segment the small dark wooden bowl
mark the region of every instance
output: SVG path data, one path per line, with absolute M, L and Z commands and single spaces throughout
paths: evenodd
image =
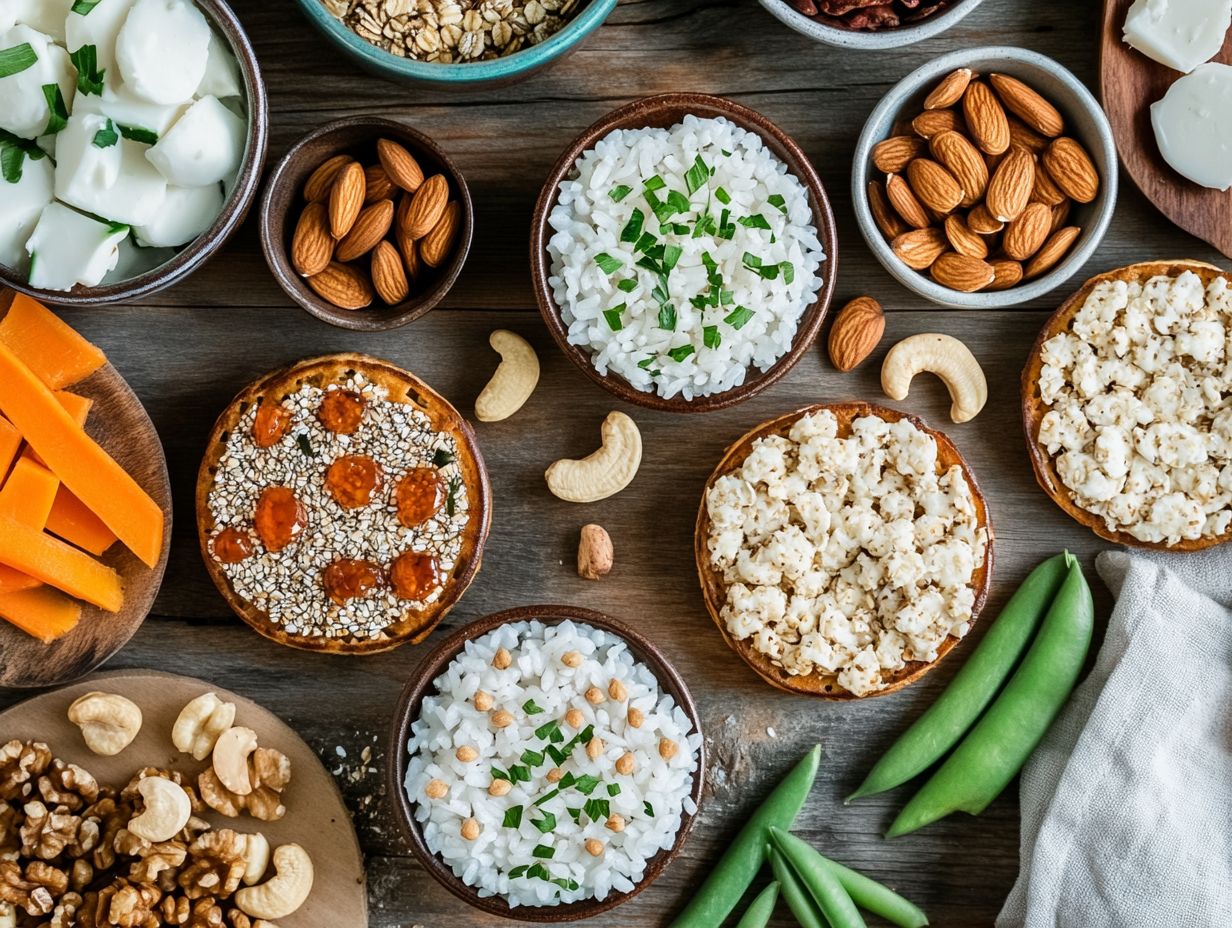
M 360 354 L 346 353 L 309 359 L 264 376 L 245 388 L 227 407 L 214 425 L 198 472 L 195 501 L 200 550 L 209 575 L 226 602 L 239 617 L 263 637 L 293 648 L 321 653 L 360 655 L 382 653 L 407 643 L 417 644 L 426 639 L 469 588 L 480 568 L 491 521 L 491 485 L 472 427 L 452 405 L 418 378 L 388 362 Z M 225 572 L 209 552 L 209 540 L 216 526 L 208 501 L 220 461 L 227 448 L 227 437 L 250 406 L 266 396 L 280 398 L 306 382 L 322 386 L 339 381 L 348 371 L 361 371 L 370 382 L 386 387 L 391 401 L 408 403 L 429 416 L 434 429 L 451 433 L 459 448 L 458 462 L 470 501 L 470 519 L 464 531 L 459 557 L 439 599 L 423 610 L 407 609 L 397 621 L 391 623 L 379 637 L 359 639 L 322 637 L 290 633 L 270 619 L 267 613 L 236 592 Z
M 1038 439 L 1042 420 L 1049 408 L 1041 399 L 1039 380 L 1043 365 L 1042 348 L 1049 339 L 1068 329 L 1090 294 L 1097 285 L 1106 281 L 1145 281 L 1157 275 L 1177 276 L 1187 270 L 1199 275 L 1205 288 L 1217 277 L 1223 277 L 1232 283 L 1232 273 L 1208 263 L 1186 260 L 1138 263 L 1103 273 L 1091 278 L 1059 307 L 1040 332 L 1021 377 L 1022 417 L 1025 435 L 1036 479 L 1042 490 L 1071 518 L 1105 540 L 1126 546 L 1159 551 L 1186 552 L 1198 551 L 1232 541 L 1232 531 L 1217 535 L 1205 535 L 1196 539 L 1184 539 L 1176 544 L 1143 541 L 1124 530 L 1110 530 L 1102 517 L 1081 507 L 1057 472 L 1055 458 Z
M 821 180 L 802 149 L 782 130 L 760 113 L 724 98 L 698 93 L 671 93 L 639 99 L 606 115 L 581 134 L 558 159 L 541 191 L 535 207 L 531 228 L 530 257 L 536 300 L 548 328 L 561 350 L 593 381 L 625 401 L 648 408 L 677 412 L 705 412 L 731 407 L 757 394 L 784 377 L 806 352 L 818 336 L 834 292 L 839 268 L 835 219 Z M 824 280 L 816 301 L 803 312 L 790 350 L 765 373 L 752 368 L 743 383 L 725 392 L 687 400 L 680 396 L 665 398 L 656 393 L 638 390 L 617 374 L 599 375 L 585 349 L 569 343 L 568 334 L 548 281 L 551 263 L 546 247 L 551 236 L 548 220 L 558 198 L 560 183 L 569 176 L 577 159 L 608 133 L 616 129 L 667 128 L 679 123 L 686 114 L 705 118 L 724 117 L 743 129 L 756 133 L 807 189 L 814 220 L 826 257 L 819 272 Z
M 961 639 L 948 635 L 939 647 L 937 658 L 932 662 L 911 661 L 889 677 L 886 687 L 863 696 L 857 696 L 839 685 L 835 674 L 792 675 L 755 648 L 751 640 L 738 640 L 731 635 L 721 615 L 728 588 L 711 563 L 707 543 L 711 527 L 707 504 L 707 495 L 719 477 L 731 473 L 743 464 L 756 440 L 771 435 L 785 435 L 804 415 L 828 409 L 837 417 L 840 437 L 850 435 L 853 419 L 872 414 L 890 422 L 906 419 L 935 440 L 938 448 L 938 467 L 946 469 L 958 463 L 972 492 L 978 524 L 988 532 L 984 562 L 977 566 L 972 579 L 975 595 L 971 625 L 977 621 L 987 598 L 991 582 L 994 563 L 994 533 L 985 498 L 968 464 L 948 436 L 930 428 L 918 417 L 871 403 L 815 404 L 760 424 L 732 444 L 707 481 L 703 492 L 695 529 L 695 560 L 707 609 L 726 643 L 762 678 L 776 688 L 790 693 L 815 696 L 832 701 L 859 701 L 896 692 L 923 676 L 937 666 Z
M 426 314 L 447 295 L 464 266 L 473 237 L 474 209 L 465 178 L 451 159 L 432 139 L 404 123 L 379 117 L 360 116 L 334 121 L 308 134 L 290 149 L 269 177 L 261 206 L 260 227 L 262 246 L 269 266 L 285 292 L 311 315 L 338 327 L 359 331 L 382 331 L 405 325 Z M 408 299 L 394 306 L 386 306 L 377 296 L 369 307 L 359 310 L 343 310 L 318 296 L 293 267 L 290 258 L 291 239 L 305 202 L 301 193 L 308 178 L 322 163 L 338 154 L 350 154 L 366 166 L 377 163 L 375 142 L 385 137 L 404 145 L 418 160 L 427 176 L 442 172 L 449 180 L 451 198 L 456 198 L 462 206 L 462 224 L 449 262 L 437 269 L 425 268 L 426 287 L 413 284 Z M 357 260 L 366 266 L 369 255 Z
M 216 31 L 225 37 L 239 65 L 245 89 L 249 131 L 245 150 L 235 187 L 211 227 L 179 251 L 170 261 L 134 278 L 90 288 L 79 286 L 68 292 L 30 287 L 24 275 L 0 263 L 0 283 L 40 300 L 59 305 L 97 306 L 134 300 L 159 292 L 180 282 L 204 265 L 227 243 L 243 222 L 256 195 L 265 162 L 269 124 L 267 92 L 256 54 L 238 18 L 224 0 L 195 0 Z
M 645 877 L 630 893 L 611 893 L 605 900 L 587 900 L 555 906 L 510 906 L 500 896 L 480 897 L 476 889 L 467 885 L 428 848 L 413 813 L 415 805 L 406 794 L 404 782 L 409 760 L 408 746 L 412 724 L 419 714 L 423 698 L 432 690 L 435 680 L 468 643 L 503 625 L 534 620 L 553 626 L 567 620 L 600 628 L 625 640 L 633 657 L 649 667 L 662 687 L 690 719 L 697 734 L 702 732 L 700 716 L 684 681 L 655 644 L 639 632 L 604 614 L 576 606 L 540 605 L 512 609 L 477 619 L 451 633 L 415 670 L 402 691 L 395 711 L 387 762 L 387 786 L 395 808 L 395 816 L 417 859 L 430 875 L 458 898 L 488 914 L 529 922 L 558 923 L 588 918 L 609 910 L 639 894 L 657 878 L 680 853 L 697 813 L 682 812 L 682 822 L 672 849 L 660 852 L 648 862 Z M 705 778 L 705 742 L 698 748 L 698 764 L 690 797 L 700 808 Z

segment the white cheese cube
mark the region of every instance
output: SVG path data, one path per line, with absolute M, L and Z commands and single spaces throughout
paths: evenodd
M 157 268 L 164 264 L 175 256 L 176 250 L 169 248 L 149 248 L 137 247 L 131 236 L 122 241 L 119 246 L 119 256 L 116 266 L 103 277 L 102 284 L 110 284 L 130 280 Z
M 206 71 L 211 30 L 203 14 L 188 0 L 136 0 L 118 34 L 115 53 L 122 79 L 134 93 L 152 102 L 170 104 L 185 102 L 192 98 Z
M 97 114 L 74 114 L 57 141 L 56 196 L 67 204 L 114 222 L 137 225 L 151 221 L 161 206 L 166 194 L 166 182 L 144 157 L 149 146 L 121 137 L 108 146 L 97 143 L 98 134 L 114 131 L 114 124 L 107 117 Z
M 206 70 L 202 80 L 195 93 L 195 97 L 213 96 L 221 98 L 240 96 L 243 90 L 238 63 L 223 39 L 211 30 Z
M 148 159 L 171 184 L 187 187 L 200 187 L 219 182 L 239 166 L 246 140 L 247 128 L 245 122 L 228 109 L 216 97 L 208 96 L 196 101 L 147 154 Z
M 224 200 L 221 186 L 216 183 L 204 187 L 188 188 L 169 185 L 162 205 L 151 221 L 133 228 L 134 236 L 140 245 L 150 247 L 178 247 L 190 242 L 209 228 L 223 208 Z
M 119 32 L 135 0 L 102 0 L 86 13 L 69 12 L 65 25 L 66 47 L 71 53 L 86 45 L 93 45 L 96 50 L 97 69 L 104 72 L 109 83 L 120 83 L 115 60 L 115 46 Z
M 108 82 L 101 95 L 79 94 L 75 103 L 74 114 L 86 112 L 101 114 L 111 118 L 117 125 L 147 130 L 160 138 L 187 109 L 186 104 L 156 104 L 140 98 L 122 83 L 114 87 Z
M 74 0 L 13 0 L 16 22 L 25 24 L 52 37 L 59 45 L 65 42 L 66 20 Z
M 68 291 L 78 284 L 95 287 L 118 262 L 120 242 L 127 237 L 129 230 L 126 226 L 107 224 L 81 214 L 59 203 L 53 203 L 45 208 L 26 246 L 31 259 L 29 282 L 32 286 L 46 289 Z
M 0 264 L 19 270 L 24 269 L 28 258 L 25 246 L 44 208 L 52 201 L 54 176 L 51 160 L 46 157 L 34 160 L 27 155 L 23 162 L 21 178 L 16 184 L 9 184 L 0 178 Z
M 1232 66 L 1216 63 L 1206 63 L 1174 82 L 1164 97 L 1151 106 L 1151 121 L 1161 154 L 1170 166 L 1184 177 L 1202 186 L 1223 190 L 1232 188 Z
M 1148 57 L 1178 71 L 1187 73 L 1218 54 L 1232 20 L 1232 0 L 1135 0 L 1127 13 L 1123 33 L 1123 40 Z
M 37 58 L 35 63 L 21 71 L 0 79 L 0 127 L 22 138 L 33 139 L 43 134 L 48 127 L 51 113 L 42 88 L 50 84 L 58 84 L 70 113 L 73 104 L 76 82 L 76 76 L 67 52 L 52 41 L 51 37 L 26 25 L 17 25 L 0 36 L 0 51 L 26 44 L 30 45 Z

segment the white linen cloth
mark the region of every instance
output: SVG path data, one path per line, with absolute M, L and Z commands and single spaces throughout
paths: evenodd
M 1022 819 L 1020 875 L 996 923 L 998 928 L 1208 928 L 1232 926 L 1232 545 L 1193 555 L 1155 555 L 1110 551 L 1098 556 L 1095 567 L 1117 600 L 1097 662 L 1022 771 L 1020 791 Z

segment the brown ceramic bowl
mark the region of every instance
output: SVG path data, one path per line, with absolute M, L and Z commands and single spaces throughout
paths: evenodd
M 721 609 L 726 600 L 727 587 L 711 564 L 707 543 L 711 527 L 706 501 L 708 493 L 716 480 L 741 466 L 756 440 L 771 435 L 786 435 L 797 421 L 805 415 L 828 408 L 838 419 L 840 437 L 849 435 L 853 419 L 872 414 L 890 422 L 906 419 L 936 440 L 938 452 L 938 466 L 943 469 L 959 465 L 973 493 L 978 523 L 988 535 L 984 562 L 977 567 L 972 581 L 975 594 L 972 624 L 977 620 L 988 595 L 994 563 L 994 536 L 986 501 L 968 464 L 948 436 L 927 426 L 917 417 L 881 406 L 867 403 L 815 404 L 760 424 L 731 445 L 705 485 L 695 528 L 695 558 L 706 606 L 725 641 L 755 672 L 774 687 L 792 693 L 839 701 L 850 701 L 886 695 L 899 690 L 923 676 L 939 664 L 961 639 L 949 635 L 939 647 L 937 657 L 933 662 L 911 661 L 889 678 L 887 686 L 861 698 L 838 685 L 836 674 L 791 675 L 755 648 L 750 640 L 738 640 L 731 636 L 721 616 Z
M 1042 349 L 1045 342 L 1068 328 L 1094 288 L 1104 281 L 1144 281 L 1158 275 L 1176 276 L 1187 270 L 1197 274 L 1206 286 L 1220 275 L 1232 283 L 1232 274 L 1210 264 L 1186 260 L 1139 263 L 1094 276 L 1061 305 L 1041 330 L 1022 374 L 1022 411 L 1024 430 L 1037 482 L 1049 497 L 1070 517 L 1104 539 L 1121 545 L 1154 550 L 1182 552 L 1197 551 L 1232 541 L 1232 532 L 1183 540 L 1176 545 L 1143 541 L 1124 531 L 1109 529 L 1102 517 L 1081 507 L 1070 490 L 1060 478 L 1055 465 L 1055 459 L 1038 439 L 1042 420 L 1048 409 L 1040 395 L 1039 380 L 1043 364 Z
M 248 137 L 236 184 L 211 227 L 183 248 L 169 261 L 139 276 L 90 288 L 79 286 L 70 291 L 53 291 L 29 286 L 24 275 L 0 263 L 0 283 L 40 300 L 59 305 L 96 306 L 135 300 L 174 286 L 207 263 L 229 240 L 243 222 L 256 195 L 265 161 L 269 123 L 267 93 L 256 55 L 238 18 L 224 0 L 194 0 L 218 33 L 225 38 L 238 63 L 244 85 L 248 110 Z
M 555 605 L 542 605 L 517 608 L 480 618 L 452 632 L 415 670 L 402 692 L 395 713 L 388 755 L 387 786 L 395 808 L 397 821 L 419 862 L 433 878 L 461 900 L 488 914 L 530 922 L 557 923 L 588 918 L 613 908 L 640 893 L 656 879 L 680 853 L 697 813 L 682 812 L 682 822 L 673 847 L 659 853 L 648 862 L 644 879 L 627 893 L 612 893 L 602 901 L 593 899 L 555 906 L 510 906 L 500 896 L 480 897 L 477 891 L 457 877 L 450 868 L 428 848 L 414 814 L 415 803 L 407 796 L 404 783 L 409 761 L 408 746 L 412 724 L 418 717 L 423 699 L 432 690 L 435 680 L 468 643 L 503 625 L 533 620 L 552 626 L 568 620 L 600 628 L 627 641 L 631 655 L 651 669 L 664 692 L 670 694 L 692 723 L 696 732 L 702 732 L 699 714 L 684 681 L 655 644 L 636 630 L 602 613 L 578 607 Z M 698 765 L 690 795 L 695 804 L 701 804 L 705 775 L 705 743 L 699 746 Z
M 484 462 L 472 428 L 451 404 L 412 374 L 382 360 L 358 354 L 337 354 L 307 360 L 264 376 L 243 390 L 222 413 L 212 430 L 198 474 L 195 498 L 200 551 L 211 578 L 230 608 L 259 634 L 280 644 L 302 650 L 339 654 L 372 654 L 423 641 L 458 602 L 478 573 L 491 522 L 491 488 Z M 253 405 L 269 398 L 277 401 L 306 383 L 322 387 L 339 382 L 350 372 L 361 372 L 369 381 L 386 387 L 391 401 L 412 405 L 428 415 L 435 430 L 453 435 L 460 453 L 457 460 L 470 502 L 470 518 L 463 532 L 462 546 L 452 573 L 446 578 L 440 598 L 423 609 L 409 608 L 377 637 L 365 638 L 350 636 L 330 638 L 289 633 L 252 602 L 240 595 L 208 549 L 216 525 L 208 500 L 228 440 L 243 414 Z
M 382 331 L 405 325 L 426 314 L 442 300 L 454 284 L 466 260 L 472 240 L 474 220 L 473 205 L 465 179 L 448 155 L 429 137 L 400 121 L 361 115 L 332 122 L 308 134 L 291 148 L 270 175 L 261 205 L 260 220 L 261 242 L 268 264 L 285 292 L 310 314 L 338 327 L 360 331 Z M 451 199 L 458 199 L 462 208 L 462 223 L 450 260 L 437 269 L 425 268 L 421 283 L 413 284 L 407 300 L 390 307 L 376 297 L 371 305 L 361 310 L 344 310 L 319 297 L 294 268 L 290 259 L 290 242 L 305 202 L 301 193 L 308 178 L 325 160 L 340 154 L 350 154 L 366 166 L 377 163 L 375 143 L 385 137 L 405 146 L 419 162 L 426 176 L 441 173 L 449 179 Z M 352 263 L 368 274 L 369 254 Z
M 535 293 L 540 312 L 559 347 L 590 379 L 625 401 L 649 408 L 677 412 L 705 412 L 734 406 L 765 389 L 786 375 L 816 340 L 829 306 L 837 279 L 838 257 L 835 221 L 824 187 L 806 155 L 794 141 L 766 117 L 742 105 L 720 97 L 693 93 L 675 93 L 643 98 L 611 112 L 583 132 L 559 158 L 544 185 L 536 203 L 531 230 L 530 256 Z M 687 400 L 678 395 L 670 398 L 637 389 L 616 373 L 599 374 L 585 349 L 572 344 L 548 281 L 551 263 L 546 247 L 552 234 L 547 220 L 557 201 L 561 182 L 569 176 L 577 159 L 603 137 L 616 129 L 663 128 L 675 125 L 688 115 L 706 118 L 722 117 L 762 138 L 768 148 L 807 188 L 815 226 L 827 258 L 819 269 L 824 282 L 814 303 L 803 312 L 790 350 L 765 373 L 751 367 L 743 383 L 727 391 Z

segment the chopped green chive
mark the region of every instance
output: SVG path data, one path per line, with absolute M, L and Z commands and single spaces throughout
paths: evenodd
M 785 214 L 787 211 L 784 197 L 779 194 L 774 194 L 767 197 L 767 202 L 772 206 L 778 209 Z
M 38 56 L 30 43 L 22 43 L 7 49 L 0 50 L 0 78 L 11 76 L 19 73 L 37 64 Z
M 658 327 L 668 331 L 675 331 L 677 323 L 677 316 L 675 308 L 670 305 L 665 305 L 660 308 L 658 319 Z
M 580 819 L 582 812 L 582 808 L 575 808 L 567 807 L 567 811 L 576 823 L 580 823 Z
M 521 765 L 511 765 L 509 772 L 510 778 L 512 782 L 529 782 L 531 779 L 531 771 L 529 767 Z
M 621 792 L 621 787 L 619 783 L 612 783 L 607 786 L 608 796 L 613 797 L 617 795 Z
M 559 788 L 555 788 L 536 800 L 533 804 L 537 807 L 542 805 L 558 795 L 562 790 Z
M 157 144 L 159 137 L 157 133 L 150 130 L 139 127 L 118 124 L 117 127 L 122 137 L 130 140 L 149 145 Z
M 519 827 L 523 816 L 523 805 L 515 805 L 506 809 L 503 819 L 503 827 L 515 828 Z
M 576 775 L 570 772 L 565 774 L 560 781 L 560 785 L 562 789 L 571 787 L 576 781 Z
M 529 865 L 521 865 L 513 868 L 509 871 L 508 875 L 510 879 L 517 879 L 525 875 L 529 869 Z
M 301 452 L 306 456 L 311 457 L 315 457 L 315 452 L 307 435 L 301 433 L 296 436 L 296 442 Z
M 609 800 L 605 799 L 588 799 L 583 807 L 584 814 L 592 820 L 596 822 L 606 820 L 610 813 L 610 807 Z
M 742 262 L 745 267 L 750 269 L 757 270 L 761 268 L 763 263 L 761 258 L 749 252 L 745 252 L 742 258 Z
M 637 242 L 642 232 L 642 228 L 645 216 L 640 209 L 635 208 L 632 213 L 628 221 L 622 230 L 620 236 L 620 241 L 631 243 Z
M 645 814 L 649 817 L 655 817 L 654 807 L 649 801 L 645 801 L 643 810 Z
M 588 774 L 577 778 L 574 783 L 574 788 L 584 795 L 589 795 L 599 784 L 599 777 Z
M 529 715 L 541 714 L 545 710 L 538 706 L 533 699 L 529 699 L 522 706 L 523 710 Z
M 22 179 L 24 162 L 27 157 L 36 161 L 46 157 L 46 153 L 34 141 L 20 138 L 4 130 L 0 130 L 0 172 L 7 183 L 16 184 Z
M 677 362 L 681 362 L 695 352 L 695 347 L 691 344 L 686 344 L 675 348 L 668 351 L 669 358 Z
M 70 59 L 77 70 L 77 87 L 79 92 L 86 95 L 103 95 L 105 69 L 97 70 L 97 49 L 95 45 L 87 44 L 70 53 Z
M 780 262 L 779 267 L 785 283 L 790 284 L 794 281 L 794 266 L 789 262 Z
M 730 194 L 721 186 L 716 189 L 715 194 L 716 199 L 718 199 L 720 203 L 726 205 L 730 204 L 731 200 Z
M 656 244 L 656 238 L 649 232 L 643 232 L 634 245 L 634 252 L 645 252 Z
M 554 762 L 558 766 L 564 763 L 568 756 L 553 745 L 549 745 L 545 747 L 545 752 Z
M 538 727 L 535 732 L 535 737 L 541 739 L 546 739 L 550 738 L 551 734 L 555 732 L 559 732 L 559 726 L 560 724 L 558 720 L 552 720 Z
M 667 196 L 666 205 L 672 207 L 673 213 L 677 213 L 687 211 L 690 205 L 688 199 L 681 193 L 673 190 L 669 192 Z
M 544 865 L 537 863 L 530 866 L 527 872 L 527 877 L 538 878 L 547 881 L 550 879 L 550 874 Z
M 506 772 L 499 768 L 493 767 L 491 770 L 491 778 L 495 780 L 503 780 L 513 782 L 511 776 Z
M 535 828 L 544 834 L 551 833 L 556 826 L 556 819 L 555 815 L 549 812 L 542 812 L 542 818 L 532 821 Z
M 606 274 L 611 274 L 621 267 L 624 262 L 605 253 L 600 253 L 593 258 L 595 262 Z
M 666 183 L 661 176 L 656 175 L 643 182 L 643 188 L 645 192 L 650 193 L 660 190 L 666 187 Z
M 690 195 L 694 193 L 704 185 L 706 184 L 710 176 L 710 169 L 703 160 L 700 155 L 697 155 L 693 164 L 686 173 L 685 178 L 686 186 Z
M 649 370 L 655 361 L 655 356 L 651 355 L 639 362 L 637 366 L 644 370 Z M 652 376 L 658 373 L 657 371 L 652 372 Z
M 71 12 L 82 15 L 86 15 L 92 11 L 102 0 L 76 0 L 71 7 Z
M 538 859 L 553 859 L 555 851 L 553 847 L 546 845 L 537 845 L 532 851 L 532 856 Z
M 613 331 L 618 331 L 623 328 L 622 313 L 626 308 L 627 304 L 622 303 L 617 306 L 604 311 L 603 316 L 609 328 Z
M 632 188 L 626 185 L 618 185 L 609 192 L 609 197 L 615 202 L 620 202 L 632 192 Z
M 768 230 L 772 229 L 769 223 L 760 213 L 748 216 L 742 217 L 737 221 L 747 228 L 754 228 Z
M 96 132 L 93 138 L 93 146 L 100 148 L 107 148 L 116 145 L 120 137 L 112 121 L 108 119 L 106 125 L 101 129 Z
M 440 468 L 449 465 L 455 461 L 455 455 L 447 450 L 443 449 L 438 449 L 434 454 L 432 461 L 433 466 Z
M 567 891 L 577 891 L 580 887 L 577 881 L 567 878 L 554 878 L 549 881 Z
M 703 343 L 706 348 L 711 349 L 719 347 L 722 339 L 720 331 L 716 325 L 703 326 Z
M 729 315 L 724 318 L 724 322 L 731 326 L 737 330 L 741 329 L 754 315 L 756 311 L 738 305 Z
M 48 105 L 50 114 L 48 123 L 42 134 L 46 135 L 57 134 L 67 125 L 68 117 L 68 108 L 59 85 L 53 82 L 42 86 L 42 91 Z
M 619 282 L 617 286 L 621 292 L 628 293 L 636 289 L 637 285 L 637 279 L 629 278 Z
M 528 749 L 522 753 L 520 758 L 522 763 L 532 768 L 544 764 L 544 754 Z
M 450 479 L 447 490 L 446 507 L 447 516 L 453 517 L 456 513 L 457 501 L 457 494 L 462 486 L 462 480 L 460 476 L 455 475 Z
M 666 245 L 664 248 L 661 264 L 665 273 L 671 271 L 676 265 L 682 253 L 681 247 L 674 245 Z

